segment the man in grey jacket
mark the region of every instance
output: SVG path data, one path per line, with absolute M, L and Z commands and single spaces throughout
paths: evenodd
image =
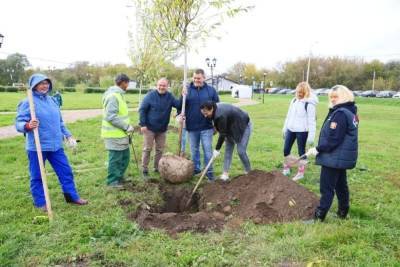
M 114 187 L 121 187 L 123 182 L 123 176 L 128 166 L 130 158 L 129 143 L 129 136 L 133 131 L 133 127 L 130 123 L 127 104 L 124 97 L 126 91 L 129 83 L 129 77 L 124 74 L 119 74 L 115 80 L 116 86 L 111 87 L 103 94 L 103 118 L 102 122 L 101 135 L 105 142 L 105 146 L 109 153 L 108 168 L 107 185 Z

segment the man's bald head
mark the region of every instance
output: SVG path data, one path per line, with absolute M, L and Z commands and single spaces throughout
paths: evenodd
M 158 80 L 157 85 L 157 90 L 160 94 L 164 94 L 168 91 L 168 87 L 169 83 L 168 79 L 164 78 L 162 78 Z

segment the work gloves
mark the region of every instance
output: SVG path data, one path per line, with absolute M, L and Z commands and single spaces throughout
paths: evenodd
M 220 155 L 220 151 L 218 150 L 214 150 L 213 153 L 213 157 L 216 158 Z
M 76 139 L 75 139 L 72 137 L 68 137 L 65 142 L 66 146 L 71 149 L 75 150 L 77 147 L 77 143 Z
M 134 131 L 134 127 L 131 125 L 129 125 L 126 131 L 127 134 L 132 134 Z
M 312 156 L 317 156 L 319 152 L 318 151 L 316 148 L 317 147 L 313 147 L 309 149 L 306 154 L 307 157 Z

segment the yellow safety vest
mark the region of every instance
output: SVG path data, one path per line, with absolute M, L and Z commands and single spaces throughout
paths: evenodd
M 129 125 L 130 123 L 129 117 L 128 114 L 128 108 L 123 96 L 119 93 L 111 93 L 105 97 L 103 101 L 103 116 L 101 132 L 101 137 L 104 138 L 122 138 L 127 136 L 126 132 L 123 130 L 112 125 L 112 124 L 105 120 L 106 114 L 105 115 L 106 111 L 105 103 L 107 99 L 111 97 L 115 97 L 118 101 L 118 106 L 119 108 L 118 113 L 118 117 L 123 120 L 123 121 Z

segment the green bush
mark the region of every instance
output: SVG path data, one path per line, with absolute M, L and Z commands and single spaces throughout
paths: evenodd
M 86 93 L 104 93 L 106 89 L 102 88 L 92 87 L 89 87 L 85 88 L 83 92 Z
M 74 87 L 63 87 L 65 88 L 61 88 L 61 92 L 76 92 L 76 88 Z
M 18 92 L 19 88 L 18 87 L 6 86 L 0 86 L 0 92 Z M 26 89 L 22 87 L 23 91 L 24 90 Z
M 218 95 L 231 95 L 232 92 L 230 91 L 218 91 Z
M 139 89 L 130 89 L 129 91 L 128 89 L 126 93 L 129 94 L 139 94 Z M 153 89 L 142 89 L 141 92 L 142 95 L 144 95 L 148 93 L 148 92 L 152 90 Z

